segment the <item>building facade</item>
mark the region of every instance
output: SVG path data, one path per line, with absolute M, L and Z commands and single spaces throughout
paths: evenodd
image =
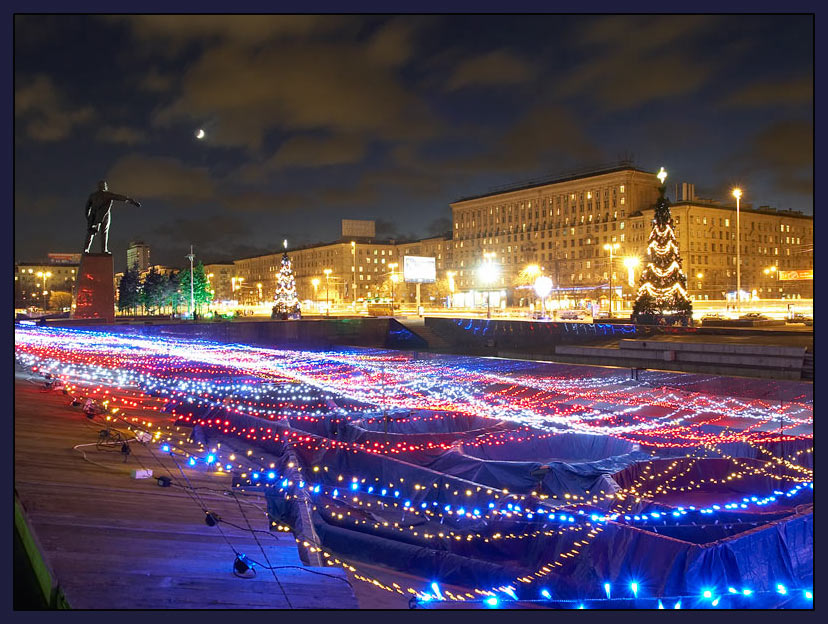
M 59 262 L 31 263 L 21 262 L 15 264 L 14 287 L 15 308 L 37 307 L 43 309 L 48 309 L 52 292 L 65 292 L 73 295 L 77 276 L 78 264 Z
M 551 297 L 565 307 L 585 301 L 600 302 L 608 309 L 611 284 L 615 309 L 629 309 L 636 295 L 640 273 L 647 259 L 647 245 L 660 184 L 654 173 L 628 167 L 601 171 L 467 199 L 451 203 L 454 235 L 453 266 L 463 306 L 480 305 L 483 289 L 498 289 L 510 305 L 521 305 L 533 299 L 532 291 L 521 284 L 526 267 L 535 265 L 554 282 Z M 797 212 L 741 205 L 740 212 L 742 296 L 756 299 L 813 298 L 813 281 L 808 279 L 789 280 L 784 278 L 813 274 L 813 217 Z M 682 197 L 671 208 L 690 297 L 697 300 L 727 299 L 736 297 L 736 206 L 695 198 L 693 185 L 685 183 L 675 187 Z M 500 272 L 494 285 L 482 285 L 477 270 L 486 259 L 489 253 Z
M 753 209 L 749 204 L 740 206 L 739 223 L 742 297 L 765 299 L 813 298 L 813 279 L 793 280 L 781 279 L 793 271 L 813 271 L 813 218 L 800 212 L 775 210 L 765 206 Z M 735 299 L 737 283 L 737 241 L 736 206 L 710 201 L 678 201 L 671 208 L 684 269 L 688 279 L 688 293 L 696 300 Z M 653 209 L 642 210 L 642 223 L 634 231 L 635 240 L 644 255 Z
M 296 276 L 299 301 L 341 305 L 389 299 L 393 291 L 396 302 L 411 303 L 415 300 L 415 285 L 403 281 L 403 259 L 406 255 L 435 257 L 437 284 L 423 286 L 423 303 L 437 306 L 472 307 L 491 305 L 525 306 L 536 300 L 530 284 L 539 272 L 552 278 L 551 305 L 570 308 L 592 302 L 608 310 L 611 290 L 614 311 L 629 310 L 637 294 L 639 275 L 647 260 L 647 244 L 660 182 L 654 173 L 626 165 L 511 188 L 452 202 L 452 233 L 414 241 L 359 239 L 312 245 L 288 251 Z M 786 279 L 813 275 L 813 217 L 801 213 L 740 205 L 741 290 L 753 299 L 813 298 L 813 279 Z M 736 230 L 735 205 L 696 198 L 693 184 L 683 183 L 674 187 L 681 198 L 672 204 L 672 214 L 690 297 L 703 301 L 736 298 Z M 224 265 L 216 284 L 229 284 L 230 298 L 248 305 L 273 301 L 283 252 L 236 260 L 232 265 Z M 490 261 L 498 271 L 490 282 L 482 283 L 480 266 Z M 218 274 L 217 265 L 208 265 L 208 273 Z
M 127 268 L 132 269 L 136 268 L 141 273 L 147 271 L 151 265 L 150 258 L 150 247 L 142 241 L 131 241 L 126 251 L 127 259 Z
M 609 291 L 609 253 L 602 247 L 606 244 L 620 243 L 612 256 L 619 257 L 637 252 L 629 238 L 632 216 L 655 204 L 660 184 L 656 174 L 631 167 L 620 167 L 572 176 L 457 201 L 451 204 L 454 242 L 453 261 L 458 292 L 467 295 L 465 305 L 479 305 L 483 289 L 497 289 L 505 294 L 508 305 L 521 305 L 521 299 L 529 300 L 533 295 L 526 289 L 515 290 L 520 284 L 522 271 L 529 265 L 538 265 L 540 271 L 552 278 L 555 289 L 552 296 L 559 299 L 600 298 L 602 288 L 606 297 Z M 483 285 L 477 272 L 488 253 L 499 272 L 493 283 Z
M 235 300 L 234 291 L 235 280 L 233 279 L 236 274 L 236 265 L 232 263 L 215 263 L 205 265 L 205 271 L 213 296 L 213 301 L 218 302 Z

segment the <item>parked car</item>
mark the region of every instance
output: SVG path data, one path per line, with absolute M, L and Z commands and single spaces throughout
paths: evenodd
M 795 313 L 786 321 L 789 323 L 803 323 L 806 325 L 813 325 L 813 317 L 809 316 L 799 313 Z
M 558 312 L 558 318 L 562 320 L 581 320 L 586 317 L 586 313 L 582 311 L 578 310 L 566 310 Z
M 750 312 L 740 316 L 740 320 L 769 320 L 768 317 L 760 313 L 754 312 Z
M 718 313 L 710 313 L 705 315 L 700 319 L 703 321 L 715 321 L 726 320 L 726 317 Z

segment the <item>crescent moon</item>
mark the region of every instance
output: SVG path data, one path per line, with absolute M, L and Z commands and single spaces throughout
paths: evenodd
M 195 135 L 197 139 L 202 139 L 205 137 L 205 133 L 203 129 L 198 129 L 198 130 Z

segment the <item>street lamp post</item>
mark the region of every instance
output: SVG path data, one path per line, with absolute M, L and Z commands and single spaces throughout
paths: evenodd
M 740 241 L 740 199 L 742 195 L 741 189 L 736 188 L 731 192 L 736 199 L 736 225 L 737 267 L 737 314 L 741 315 L 741 282 Z
M 624 265 L 627 269 L 628 273 L 628 285 L 633 289 L 635 285 L 635 268 L 639 266 L 640 262 L 639 258 L 634 256 L 629 256 L 624 259 Z
M 533 284 L 536 279 L 540 276 L 541 272 L 539 265 L 535 264 L 531 264 L 524 269 L 524 273 L 528 281 Z
M 356 313 L 357 305 L 357 295 L 356 272 L 356 245 L 355 241 L 351 241 L 352 253 L 352 269 L 353 297 L 354 313 Z
M 447 271 L 446 274 L 448 283 L 450 302 L 449 308 L 453 308 L 453 297 L 455 290 L 455 285 L 454 278 L 457 272 L 453 271 Z
M 313 278 L 311 281 L 313 286 L 314 292 L 314 304 L 317 308 L 318 310 L 317 294 L 318 284 L 319 286 L 320 280 L 317 278 Z
M 776 276 L 777 288 L 777 292 L 774 294 L 782 298 L 780 285 L 781 285 L 780 279 L 779 272 L 778 268 L 774 265 L 763 270 L 766 275 L 775 274 Z
M 541 275 L 534 281 L 534 290 L 536 294 L 541 300 L 542 311 L 541 316 L 544 320 L 546 318 L 545 301 L 552 287 L 552 283 L 551 279 L 545 276 Z
M 620 247 L 620 243 L 608 243 L 604 245 L 604 249 L 609 251 L 609 256 L 610 260 L 609 265 L 609 314 L 611 318 L 613 314 L 613 251 L 616 250 Z
M 391 277 L 392 287 L 391 306 L 392 316 L 394 316 L 395 290 L 395 287 L 398 277 L 395 270 L 399 263 L 389 263 L 388 266 L 391 270 Z
M 329 276 L 332 271 L 331 269 L 324 269 L 326 288 L 326 316 L 330 317 L 329 295 L 328 297 L 329 289 L 328 291 L 329 285 Z
M 487 290 L 487 318 L 491 319 L 491 308 L 490 304 L 491 284 L 496 277 L 496 269 L 493 263 L 493 258 L 497 255 L 493 252 L 486 252 L 484 255 L 485 261 L 480 268 L 480 276 L 483 282 L 489 286 Z
M 40 271 L 35 274 L 43 279 L 43 288 L 41 297 L 42 299 L 42 307 L 45 312 L 47 304 L 46 299 L 47 293 L 48 295 L 47 282 L 48 278 L 52 276 L 51 272 L 46 272 Z
M 193 261 L 194 259 L 193 246 L 191 245 L 190 253 L 186 257 L 189 259 L 191 272 L 190 275 L 191 289 L 190 306 L 190 313 L 194 321 L 195 320 L 194 305 L 194 276 Z

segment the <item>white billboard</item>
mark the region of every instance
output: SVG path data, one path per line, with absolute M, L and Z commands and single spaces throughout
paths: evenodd
M 375 238 L 375 221 L 371 220 L 360 220 L 342 219 L 342 237 L 345 238 L 353 237 L 360 238 Z
M 432 283 L 436 282 L 436 259 L 432 257 L 404 256 L 404 264 L 403 269 L 404 277 L 404 281 L 408 283 Z

